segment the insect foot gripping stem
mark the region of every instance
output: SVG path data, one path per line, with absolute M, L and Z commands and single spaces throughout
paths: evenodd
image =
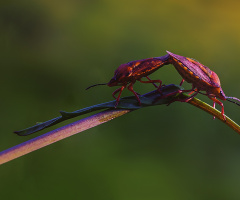
M 226 120 L 226 118 L 224 114 L 224 106 L 222 102 L 217 99 L 215 98 L 217 97 L 209 97 L 213 102 L 213 106 L 215 109 L 215 103 L 219 104 L 220 105 L 222 109 L 221 108 L 221 113 L 224 120 L 225 122 Z M 214 117 L 213 119 L 215 119 Z
M 133 90 L 133 87 L 134 83 L 131 83 L 127 86 L 128 85 L 123 85 L 123 86 L 115 90 L 112 94 L 112 95 L 116 100 L 115 108 L 118 106 L 120 99 L 123 89 L 127 87 L 128 90 L 132 92 L 136 98 L 140 106 L 141 104 L 141 102 L 139 97 L 138 96 L 139 94 Z M 118 93 L 119 93 L 117 98 L 114 96 Z

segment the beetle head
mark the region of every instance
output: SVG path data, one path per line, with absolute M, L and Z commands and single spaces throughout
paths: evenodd
M 221 87 L 213 87 L 209 92 L 208 90 L 209 96 L 211 96 L 216 97 L 222 100 L 226 100 L 226 97 Z
M 223 91 L 221 87 L 220 80 L 218 76 L 214 71 L 210 71 L 210 76 L 211 86 L 213 87 L 210 87 L 210 91 L 207 93 L 212 94 L 214 94 L 212 95 L 222 100 L 226 100 L 226 96 Z
M 116 77 L 115 75 L 107 84 L 109 87 L 116 86 L 120 85 L 119 84 L 119 82 L 117 78 Z
M 115 86 L 121 86 L 127 84 L 130 80 L 129 76 L 131 76 L 132 70 L 132 69 L 129 65 L 129 63 L 125 63 L 127 64 L 121 64 L 116 70 L 113 77 L 109 82 L 107 85 L 110 87 Z
M 220 81 L 219 78 L 216 73 L 212 71 L 211 73 L 211 77 L 212 85 L 215 85 L 215 87 L 211 89 L 210 94 L 210 95 L 212 94 L 218 98 L 222 100 L 226 100 L 233 103 L 238 104 L 236 105 L 240 106 L 240 104 L 234 101 L 233 101 L 229 99 L 233 99 L 240 102 L 240 99 L 239 99 L 235 97 L 229 97 L 225 95 L 220 85 Z
M 126 77 L 125 79 L 125 76 L 120 73 L 115 73 L 114 77 L 106 84 L 110 87 L 116 86 L 120 86 L 124 85 Z

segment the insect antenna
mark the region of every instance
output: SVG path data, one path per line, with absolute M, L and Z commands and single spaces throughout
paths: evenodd
M 87 90 L 93 87 L 101 85 L 107 85 L 107 83 L 102 83 L 104 84 L 98 84 L 92 85 L 86 88 L 86 90 Z
M 240 102 L 240 99 L 239 99 L 235 97 L 226 97 L 226 100 L 233 103 L 238 104 L 236 105 L 240 106 L 240 103 L 238 103 L 234 101 L 228 99 L 233 99 L 239 101 Z

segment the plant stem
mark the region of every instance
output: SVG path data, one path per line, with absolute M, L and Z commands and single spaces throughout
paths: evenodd
M 77 121 L 52 131 L 44 134 L 32 139 L 20 144 L 8 149 L 1 152 L 0 153 L 0 165 L 7 162 L 24 155 L 41 148 L 56 142 L 63 139 L 91 128 L 109 121 L 115 118 L 125 114 L 134 110 L 114 109 L 111 110 L 106 110 L 86 118 Z
M 80 120 L 67 125 L 32 139 L 4 151 L 0 152 L 0 165 L 7 162 L 24 155 L 41 148 L 73 135 L 101 124 L 109 121 L 120 116 L 130 112 L 135 109 L 120 109 L 110 108 L 110 109 L 100 112 L 96 114 Z M 211 106 L 199 100 L 200 99 L 193 98 L 192 100 L 188 101 L 188 103 L 201 109 L 205 111 L 219 119 L 235 131 L 240 134 L 240 126 L 233 121 L 228 117 L 226 115 L 226 120 L 224 120 L 222 114 Z M 190 96 L 183 94 L 178 95 L 178 99 L 185 99 Z M 171 98 L 165 102 L 160 99 L 161 104 L 168 103 L 166 102 L 171 102 Z M 152 99 L 157 99 L 157 96 Z M 150 103 L 148 106 L 152 104 Z M 147 94 L 148 95 L 151 93 Z
M 196 98 L 193 98 L 192 100 L 188 102 L 190 104 L 197 107 L 210 114 L 214 116 L 220 120 L 231 128 L 239 134 L 240 134 L 240 126 L 232 120 L 227 116 L 225 114 L 226 120 L 224 120 L 224 119 L 220 111 L 219 111 L 208 104 Z M 185 96 L 184 94 L 183 96 Z

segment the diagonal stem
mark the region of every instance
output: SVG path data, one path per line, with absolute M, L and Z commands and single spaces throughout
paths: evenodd
M 219 111 L 208 104 L 196 98 L 194 98 L 188 102 L 186 102 L 192 105 L 199 108 L 217 118 L 220 120 L 235 131 L 239 134 L 240 134 L 240 126 L 235 122 L 227 116 L 225 114 L 226 119 L 224 119 L 220 111 Z
M 115 110 L 110 109 L 112 110 L 106 110 L 86 118 L 77 121 L 62 127 L 49 132 L 32 139 L 1 152 L 0 153 L 0 165 L 14 159 L 24 155 L 41 148 L 56 142 L 73 135 L 81 132 L 109 121 L 120 116 L 130 112 L 134 110 L 113 109 Z
M 24 155 L 41 148 L 56 142 L 73 135 L 96 126 L 104 123 L 128 113 L 135 109 L 114 109 L 110 108 L 110 109 L 103 111 L 89 117 L 80 120 L 49 132 L 35 138 L 29 140 L 23 143 L 8 149 L 0 152 L 0 165 L 7 162 Z M 233 121 L 228 117 L 226 115 L 226 121 L 220 112 L 209 105 L 199 100 L 199 99 L 194 98 L 186 103 L 188 103 L 192 105 L 197 107 L 221 120 L 221 121 L 240 134 L 240 126 Z M 183 94 L 179 94 L 175 99 L 185 99 L 190 95 Z M 172 99 L 160 99 L 161 104 L 168 104 Z M 151 96 L 153 93 L 149 93 L 144 96 Z M 156 103 L 151 103 L 152 106 L 159 105 Z M 154 99 L 159 97 L 153 95 Z M 162 100 L 167 100 L 165 101 Z

